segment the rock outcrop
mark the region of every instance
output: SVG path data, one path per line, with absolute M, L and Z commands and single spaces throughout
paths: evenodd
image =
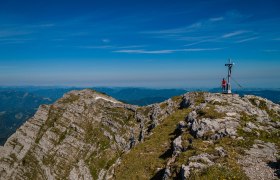
M 155 105 L 144 108 L 139 107 L 122 103 L 106 95 L 88 89 L 80 91 L 72 91 L 56 102 L 52 105 L 42 105 L 34 116 L 18 129 L 16 133 L 9 138 L 4 147 L 0 147 L 0 169 L 1 179 L 59 179 L 63 178 L 76 179 L 103 179 L 107 174 L 107 172 L 114 164 L 121 155 L 143 140 L 149 129 L 153 129 L 161 120 L 165 116 L 173 109 L 171 108 L 164 110 Z
M 206 93 L 188 93 L 181 96 L 172 98 L 164 102 L 143 107 L 122 103 L 104 94 L 87 89 L 80 91 L 71 91 L 52 105 L 42 105 L 34 116 L 16 131 L 0 149 L 0 179 L 152 179 L 171 179 L 175 178 L 184 179 L 193 179 L 201 177 L 208 179 L 214 178 L 251 179 L 275 179 L 279 177 L 279 159 L 278 155 L 280 143 L 280 106 L 260 97 L 216 94 Z
M 280 106 L 260 97 L 250 96 L 239 97 L 238 95 L 228 95 L 205 93 L 197 93 L 195 98 L 190 94 L 191 100 L 183 100 L 184 107 L 190 106 L 192 110 L 186 117 L 184 122 L 180 121 L 178 125 L 179 132 L 179 136 L 173 140 L 173 154 L 170 158 L 173 163 L 167 162 L 166 167 L 170 179 L 175 177 L 181 179 L 199 179 L 205 176 L 209 179 L 215 178 L 252 179 L 278 179 L 280 174 L 279 167 L 280 129 L 279 130 L 280 114 Z M 186 156 L 187 153 L 193 153 L 197 155 L 190 155 L 184 160 L 188 163 L 181 164 L 180 171 L 176 170 L 177 162 Z M 237 161 L 231 162 L 227 162 L 232 158 L 237 159 Z M 196 145 L 190 146 L 190 139 L 186 137 L 192 137 L 191 143 Z M 224 175 L 223 170 L 232 172 Z M 167 175 L 163 174 L 165 180 Z M 186 144 L 182 148 L 181 144 Z M 216 175 L 217 171 L 221 173 Z M 232 169 L 239 169 L 237 171 Z M 184 149 L 184 151 L 179 150 Z

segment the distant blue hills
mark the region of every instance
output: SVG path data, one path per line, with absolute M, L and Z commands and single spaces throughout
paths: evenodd
M 50 104 L 63 96 L 63 94 L 72 90 L 79 90 L 85 88 L 75 87 L 28 87 L 0 87 L 0 145 L 3 145 L 7 138 L 12 134 L 27 120 L 34 115 L 38 107 L 42 104 Z M 119 100 L 126 103 L 142 106 L 151 104 L 161 102 L 171 97 L 183 94 L 189 91 L 199 91 L 220 92 L 220 89 L 202 89 L 196 88 L 190 89 L 162 89 L 140 88 L 134 87 L 136 88 L 108 87 L 92 87 L 97 91 L 102 92 Z M 260 96 L 268 99 L 276 103 L 280 103 L 280 89 L 240 89 L 233 92 L 242 95 L 248 94 Z

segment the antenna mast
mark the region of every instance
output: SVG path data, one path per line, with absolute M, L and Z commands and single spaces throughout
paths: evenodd
M 231 78 L 231 74 L 232 68 L 234 64 L 234 63 L 231 62 L 231 59 L 229 59 L 229 63 L 225 64 L 225 66 L 228 66 L 228 77 L 227 81 L 228 79 L 227 83 L 227 87 L 226 88 L 227 92 L 225 93 L 230 94 L 232 93 L 231 88 L 231 82 L 230 84 Z

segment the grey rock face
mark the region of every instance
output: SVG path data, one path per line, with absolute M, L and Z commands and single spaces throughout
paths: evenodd
M 190 107 L 193 103 L 193 102 L 189 97 L 185 95 L 183 98 L 183 100 L 180 105 L 180 108 L 185 108 Z
M 269 128 L 276 128 L 278 123 L 270 122 L 270 118 L 266 111 L 261 110 L 252 104 L 248 98 L 258 98 L 255 96 L 245 96 L 243 99 L 238 96 L 223 96 L 219 94 L 207 94 L 206 92 L 205 99 L 206 103 L 200 105 L 196 107 L 194 111 L 189 114 L 186 120 L 188 124 L 190 130 L 193 135 L 198 138 L 215 139 L 219 139 L 226 136 L 233 137 L 233 138 L 237 136 L 237 129 L 240 125 L 240 114 L 245 113 L 249 116 L 257 116 L 256 120 L 263 124 L 265 122 L 273 125 Z M 247 132 L 251 132 L 252 129 L 261 129 L 255 123 L 251 122 L 247 122 L 246 127 L 242 128 Z M 273 107 L 275 112 L 279 114 L 279 107 L 268 101 L 264 101 L 267 103 L 267 107 Z M 198 115 L 200 113 L 202 112 L 206 114 Z M 270 127 L 262 127 L 267 129 Z M 216 118 L 210 118 L 214 116 Z
M 180 121 L 178 125 L 177 126 L 177 130 L 181 133 L 182 133 L 187 130 L 188 126 L 186 122 L 184 121 Z
M 254 124 L 252 122 L 248 122 L 247 124 L 246 122 L 246 127 L 250 129 L 258 129 L 258 127 Z
M 79 166 L 73 168 L 70 172 L 69 177 L 70 180 L 90 180 L 93 178 L 90 175 L 90 171 L 83 160 L 79 161 L 77 165 Z
M 140 131 L 136 118 L 134 116 L 135 112 L 138 107 L 124 104 L 108 96 L 89 90 L 84 90 L 80 91 L 73 91 L 69 93 L 52 105 L 44 105 L 40 107 L 35 116 L 26 122 L 15 134 L 10 137 L 5 146 L 0 148 L 0 179 L 28 179 L 32 178 L 39 179 L 62 179 L 66 178 L 73 179 L 95 179 L 93 170 L 96 172 L 96 176 L 102 179 L 107 174 L 106 166 L 113 165 L 115 159 L 118 151 L 126 151 L 130 149 L 134 140 L 130 138 L 137 136 Z M 105 158 L 112 163 L 97 166 L 93 163 L 98 163 L 100 158 Z
M 174 140 L 173 141 L 173 153 L 175 153 L 176 154 L 181 152 L 183 148 L 182 145 L 182 140 L 181 136 L 179 136 Z
M 214 163 L 210 160 L 214 158 L 215 157 L 206 153 L 204 153 L 199 155 L 190 157 L 189 160 L 190 161 L 187 166 L 183 164 L 181 168 L 181 178 L 184 179 L 188 179 L 191 171 L 200 170 L 204 169 L 210 166 L 214 165 Z
M 227 152 L 225 151 L 223 147 L 217 147 L 214 149 L 218 152 L 219 156 L 223 157 L 227 156 Z
M 168 168 L 166 168 L 163 175 L 162 180 L 168 180 L 170 178 L 171 174 L 170 169 Z
M 257 137 L 264 133 L 279 132 L 280 123 L 277 119 L 280 115 L 280 106 L 269 101 L 255 96 L 240 97 L 236 95 L 228 96 L 220 94 L 202 93 L 188 93 L 180 97 L 144 107 L 124 104 L 110 97 L 91 90 L 83 90 L 66 93 L 63 98 L 51 105 L 42 105 L 34 116 L 30 119 L 11 136 L 3 147 L 0 146 L 0 179 L 105 179 L 114 179 L 115 166 L 122 163 L 122 155 L 127 154 L 140 143 L 144 143 L 154 133 L 154 129 L 167 117 L 175 111 L 185 110 L 190 113 L 177 121 L 177 127 L 174 123 L 174 133 L 169 141 L 171 153 L 167 159 L 165 165 L 157 168 L 166 169 L 162 178 L 169 179 L 174 177 L 174 163 L 178 169 L 176 162 L 183 155 L 188 154 L 188 158 L 180 164 L 181 170 L 176 174 L 187 180 L 193 171 L 199 171 L 217 164 L 216 158 L 223 159 L 229 157 L 231 152 L 223 145 L 215 143 L 222 138 L 243 142 L 247 136 L 241 137 L 238 132 L 253 133 Z M 264 178 L 271 179 L 276 178 L 274 170 L 268 166 L 267 162 L 276 162 L 278 150 L 274 144 L 255 140 L 254 146 L 247 150 L 245 155 L 237 157 L 245 172 L 252 179 L 260 179 Z M 195 147 L 194 139 L 202 146 L 200 148 Z M 211 151 L 204 151 L 207 146 L 211 146 Z M 185 151 L 197 152 L 190 155 Z
M 195 162 L 202 162 L 204 164 L 211 165 L 214 163 L 209 159 L 213 159 L 214 158 L 213 156 L 206 153 L 205 153 L 195 156 L 190 157 L 189 160 Z
M 246 150 L 246 155 L 242 157 L 239 161 L 239 163 L 243 165 L 243 170 L 244 168 L 245 172 L 250 179 L 259 180 L 267 179 L 268 180 L 272 180 L 277 179 L 277 175 L 274 169 L 270 166 L 267 165 L 270 164 L 276 164 L 277 162 L 277 150 L 274 144 L 270 143 L 266 143 L 261 141 L 255 141 L 255 143 L 252 148 L 250 148 L 247 152 Z
M 246 133 L 255 133 L 255 137 L 257 138 L 261 136 L 260 131 L 270 134 L 272 132 L 279 132 L 279 116 L 280 118 L 279 106 L 265 99 L 254 96 L 246 96 L 242 98 L 238 96 L 224 96 L 220 94 L 214 94 L 204 93 L 205 102 L 201 104 L 193 107 L 193 111 L 187 116 L 186 120 L 189 131 L 193 137 L 200 139 L 215 140 L 220 139 L 225 137 L 229 137 L 238 141 L 245 141 L 244 137 L 239 137 L 237 131 L 243 130 Z M 240 156 L 238 161 L 248 177 L 253 180 L 258 179 L 277 179 L 276 169 L 269 164 L 275 164 L 279 151 L 276 149 L 275 144 L 256 140 L 252 148 L 246 151 L 246 156 Z M 219 146 L 215 148 L 217 156 L 205 153 L 188 158 L 188 164 L 183 164 L 180 171 L 181 179 L 188 179 L 192 171 L 199 171 L 213 165 L 220 166 L 220 164 L 215 163 L 213 160 L 217 158 L 226 158 L 229 154 L 223 147 Z M 183 129 L 185 123 L 180 123 L 177 128 Z M 270 137 L 275 139 L 276 137 Z
M 184 163 L 181 168 L 181 172 L 180 170 L 181 174 L 181 179 L 183 180 L 187 180 L 190 175 L 190 167 L 189 166 L 185 166 Z
M 106 179 L 112 176 L 114 164 L 118 162 L 120 154 L 128 151 L 138 143 L 144 141 L 144 137 L 149 135 L 147 130 L 149 125 L 153 123 L 154 127 L 165 117 L 172 113 L 179 104 L 174 102 L 170 99 L 165 102 L 167 106 L 162 108 L 157 104 L 141 108 L 137 106 L 122 103 L 109 96 L 88 89 L 80 91 L 72 91 L 66 94 L 60 99 L 52 105 L 43 105 L 38 109 L 37 113 L 13 134 L 8 140 L 4 147 L 0 147 L 0 179 Z

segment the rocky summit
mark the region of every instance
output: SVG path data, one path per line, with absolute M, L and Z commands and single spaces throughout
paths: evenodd
M 118 179 L 122 180 L 133 179 L 253 179 L 278 179 L 280 175 L 279 165 L 280 133 L 280 106 L 260 97 L 248 95 L 241 97 L 237 95 L 228 95 L 216 93 L 194 92 L 171 98 L 164 102 L 142 107 L 123 103 L 107 95 L 88 89 L 78 91 L 72 91 L 66 94 L 52 105 L 41 105 L 36 114 L 17 130 L 7 141 L 4 146 L 0 146 L 0 179 L 71 179 L 76 180 L 81 179 Z

